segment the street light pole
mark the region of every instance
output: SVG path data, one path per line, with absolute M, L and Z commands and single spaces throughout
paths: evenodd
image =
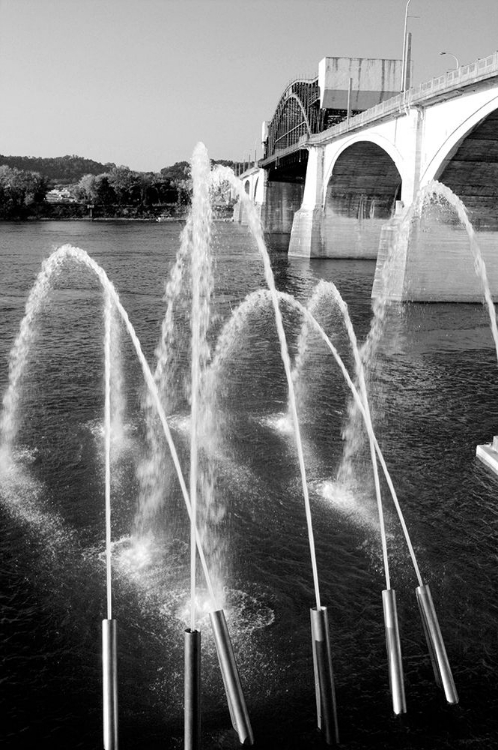
M 404 91 L 406 87 L 406 72 L 407 62 L 406 58 L 407 54 L 407 30 L 408 10 L 411 0 L 407 0 L 405 10 L 403 41 L 402 63 L 401 84 L 401 91 Z

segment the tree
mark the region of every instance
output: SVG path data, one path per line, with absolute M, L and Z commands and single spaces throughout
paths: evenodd
M 109 184 L 114 191 L 119 206 L 129 204 L 133 204 L 134 200 L 134 193 L 140 191 L 137 174 L 124 165 L 111 169 L 108 175 Z
M 80 180 L 74 190 L 75 196 L 80 202 L 96 203 L 98 193 L 97 186 L 97 177 L 92 174 L 85 174 Z
M 48 189 L 48 182 L 47 178 L 34 171 L 23 171 L 3 165 L 0 169 L 0 209 L 3 216 L 7 218 L 20 218 L 29 213 L 29 209 L 39 208 L 43 203 Z

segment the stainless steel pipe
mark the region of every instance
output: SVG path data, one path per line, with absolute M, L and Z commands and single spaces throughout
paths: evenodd
M 388 662 L 390 687 L 392 698 L 393 710 L 396 715 L 406 713 L 406 704 L 401 649 L 396 605 L 395 592 L 393 589 L 385 589 L 382 594 Z
M 327 611 L 326 607 L 314 608 L 310 609 L 311 621 L 312 643 L 317 711 L 317 727 L 323 731 L 326 743 L 330 745 L 339 743 L 339 737 L 335 691 L 333 676 Z
M 201 634 L 198 630 L 185 629 L 184 642 L 184 750 L 198 750 L 200 746 L 201 721 Z
M 105 750 L 117 750 L 118 746 L 118 702 L 117 679 L 117 624 L 115 619 L 103 619 L 102 624 L 102 653 L 103 675 L 103 743 Z
M 230 638 L 223 609 L 209 613 L 219 662 L 228 703 L 232 724 L 238 734 L 240 743 L 244 745 L 251 745 L 255 742 L 244 698 L 241 684 Z
M 457 704 L 459 700 L 445 648 L 433 602 L 430 590 L 428 585 L 425 584 L 416 588 L 416 594 L 431 659 L 437 682 L 444 690 L 446 699 L 449 704 Z

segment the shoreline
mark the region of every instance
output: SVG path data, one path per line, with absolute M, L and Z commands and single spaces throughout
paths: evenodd
M 186 221 L 188 214 L 182 216 L 175 217 L 153 218 L 127 217 L 98 217 L 94 218 L 84 217 L 34 217 L 22 219 L 17 219 L 13 218 L 9 219 L 0 218 L 0 223 L 16 223 L 57 222 L 86 222 L 90 223 L 109 222 L 130 222 L 153 223 L 161 223 L 182 222 Z M 222 217 L 218 218 L 214 217 L 213 220 L 214 223 L 233 223 L 235 219 Z

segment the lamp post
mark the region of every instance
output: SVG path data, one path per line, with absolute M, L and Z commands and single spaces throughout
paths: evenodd
M 405 91 L 406 69 L 407 40 L 407 28 L 408 10 L 411 0 L 407 0 L 405 10 L 404 26 L 403 39 L 402 64 L 401 81 L 401 91 Z
M 460 66 L 458 59 L 453 53 L 451 53 L 443 51 L 443 52 L 440 53 L 440 56 L 445 55 L 449 55 L 454 58 L 456 66 L 455 70 L 456 68 L 457 70 Z
M 405 92 L 407 88 L 407 83 L 409 79 L 409 67 L 410 63 L 409 56 L 409 48 L 407 28 L 408 24 L 408 18 L 419 18 L 419 16 L 409 15 L 408 11 L 411 0 L 407 0 L 405 10 L 403 41 L 402 66 L 401 81 L 401 91 Z

